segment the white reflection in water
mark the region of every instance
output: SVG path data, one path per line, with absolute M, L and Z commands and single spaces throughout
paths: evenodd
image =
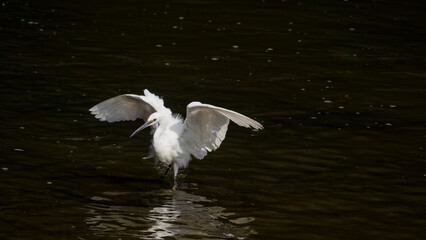
M 152 233 L 152 234 L 146 237 L 148 238 L 158 239 L 162 239 L 165 237 L 175 236 L 178 232 L 174 227 L 172 223 L 176 222 L 180 216 L 181 212 L 174 209 L 173 205 L 167 206 L 157 207 L 153 208 L 150 212 L 148 219 L 153 221 L 152 226 L 145 232 Z
M 256 233 L 247 223 L 253 221 L 254 217 L 248 217 L 236 219 L 230 218 L 235 214 L 224 212 L 225 208 L 217 206 L 204 206 L 211 205 L 213 201 L 209 200 L 202 196 L 195 195 L 179 190 L 159 190 L 145 193 L 119 192 L 106 192 L 101 196 L 96 196 L 92 197 L 93 203 L 87 205 L 88 215 L 85 221 L 96 236 L 121 237 L 133 237 L 141 239 L 160 239 L 173 238 L 177 239 L 200 238 L 218 238 L 225 239 L 232 238 L 243 239 L 252 234 Z

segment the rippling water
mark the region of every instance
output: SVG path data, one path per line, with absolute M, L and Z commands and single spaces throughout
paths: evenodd
M 224 212 L 225 208 L 211 204 L 212 200 L 209 200 L 202 196 L 193 195 L 181 190 L 170 190 L 163 189 L 150 192 L 133 193 L 129 192 L 104 192 L 105 197 L 100 197 L 96 196 L 91 199 L 101 202 L 88 205 L 88 212 L 89 216 L 85 221 L 96 236 L 137 237 L 144 239 L 160 239 L 168 237 L 174 237 L 185 238 L 183 237 L 196 238 L 204 237 L 213 238 L 244 238 L 256 232 L 248 226 L 239 226 L 248 223 L 255 219 L 251 217 L 246 217 L 234 219 L 228 219 L 236 213 L 228 212 Z M 111 197 L 118 199 L 119 205 L 111 205 Z M 121 199 L 126 199 L 124 203 L 120 205 Z M 136 206 L 131 206 L 132 198 Z M 202 205 L 206 202 L 209 206 Z
M 0 5 L 0 78 L 1 113 L 0 188 L 0 239 L 362 239 L 425 239 L 426 213 L 425 104 L 426 96 L 425 46 L 426 32 L 423 22 L 426 5 L 421 1 L 358 2 L 354 1 L 128 1 L 112 2 L 2 1 Z M 97 121 L 87 110 L 102 100 L 123 93 L 141 94 L 144 88 L 164 97 L 166 105 L 175 112 L 185 113 L 186 104 L 195 100 L 236 110 L 261 122 L 266 128 L 262 131 L 253 131 L 232 125 L 221 148 L 201 161 L 195 160 L 179 176 L 178 190 L 172 190 L 171 178 L 162 176 L 162 166 L 141 158 L 147 155 L 150 138 L 147 132 L 129 140 L 130 135 L 142 122 L 105 123 Z

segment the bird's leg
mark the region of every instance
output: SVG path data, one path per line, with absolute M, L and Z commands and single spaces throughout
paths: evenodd
M 164 171 L 164 175 L 167 175 L 168 171 L 171 169 L 172 165 L 172 163 L 170 163 L 167 168 L 165 172 Z
M 174 165 L 173 163 L 174 177 L 174 183 L 173 190 L 176 190 L 178 186 L 176 179 L 179 168 L 179 166 L 175 163 Z
M 176 178 L 178 173 L 179 167 L 176 163 L 174 164 L 173 165 L 174 170 L 173 168 L 174 171 L 174 180 L 176 183 Z

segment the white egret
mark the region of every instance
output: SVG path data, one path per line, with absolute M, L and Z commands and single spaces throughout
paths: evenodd
M 197 102 L 192 102 L 187 105 L 187 111 L 185 121 L 179 114 L 172 114 L 171 110 L 165 107 L 162 99 L 145 89 L 143 95 L 125 94 L 114 97 L 104 101 L 96 105 L 89 110 L 95 117 L 102 121 L 112 122 L 130 120 L 135 120 L 139 118 L 146 120 L 144 124 L 131 134 L 130 138 L 145 128 L 151 126 L 153 136 L 152 145 L 153 155 L 168 167 L 165 173 L 173 166 L 175 181 L 179 168 L 186 168 L 192 157 L 199 159 L 203 159 L 209 152 L 218 149 L 225 137 L 230 119 L 239 126 L 257 129 L 263 129 L 263 125 L 252 119 L 234 111 L 223 108 Z

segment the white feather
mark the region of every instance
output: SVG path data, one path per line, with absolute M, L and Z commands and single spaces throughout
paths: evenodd
M 192 156 L 198 159 L 203 159 L 210 152 L 218 149 L 225 138 L 230 120 L 243 127 L 258 129 L 263 129 L 262 124 L 248 117 L 234 111 L 212 105 L 195 102 L 188 104 L 186 120 L 184 120 L 177 114 L 173 114 L 169 109 L 165 107 L 162 99 L 146 90 L 144 90 L 144 95 L 125 94 L 114 97 L 100 103 L 90 109 L 90 112 L 102 121 L 115 122 L 115 121 L 134 120 L 138 118 L 144 119 L 147 123 L 137 130 L 134 134 L 141 130 L 147 126 L 153 127 L 154 134 L 152 147 L 158 160 L 168 165 L 173 163 L 174 175 L 176 176 L 179 168 L 184 168 L 188 166 Z
M 240 126 L 247 127 L 251 127 L 255 129 L 263 129 L 262 125 L 256 121 L 243 115 L 228 109 L 222 108 L 207 104 L 203 104 L 199 102 L 192 102 L 187 107 L 187 114 L 184 125 L 184 130 L 180 140 L 185 143 L 182 145 L 195 157 L 202 160 L 208 153 L 219 148 L 222 142 L 225 138 L 229 122 L 231 120 Z
M 145 96 L 141 95 L 129 94 L 125 94 L 114 97 L 106 100 L 92 107 L 89 111 L 97 118 L 103 121 L 112 122 L 134 120 L 141 118 L 146 121 L 151 114 L 155 112 L 162 112 L 171 113 L 170 109 L 164 107 L 164 101 L 157 96 L 151 93 L 147 90 L 144 91 Z

